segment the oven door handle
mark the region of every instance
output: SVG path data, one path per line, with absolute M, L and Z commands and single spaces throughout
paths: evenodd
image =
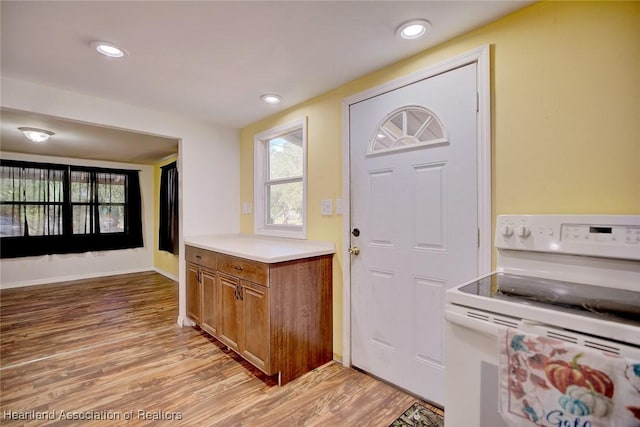
M 492 323 L 488 321 L 472 318 L 460 313 L 447 309 L 445 312 L 445 316 L 446 320 L 461 326 L 474 330 L 491 337 L 497 337 L 498 331 L 498 325 Z
M 539 328 L 549 327 L 545 324 L 537 321 L 525 319 L 520 320 L 522 327 L 523 330 L 528 330 L 532 332 L 537 330 Z

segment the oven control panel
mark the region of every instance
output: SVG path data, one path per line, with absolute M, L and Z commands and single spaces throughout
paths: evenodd
M 498 215 L 496 227 L 495 244 L 498 249 L 506 249 L 530 251 L 560 253 L 589 256 L 640 260 L 640 215 Z

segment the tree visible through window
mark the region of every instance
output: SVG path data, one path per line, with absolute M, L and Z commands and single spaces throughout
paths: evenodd
M 302 186 L 303 180 L 303 161 L 302 130 L 299 129 L 268 141 L 268 180 L 266 181 L 269 211 L 268 224 L 303 226 L 302 212 L 303 192 Z
M 255 203 L 256 209 L 255 230 L 256 234 L 264 234 L 280 236 L 305 238 L 305 190 L 306 128 L 304 119 L 296 122 L 273 129 L 256 136 L 255 181 Z

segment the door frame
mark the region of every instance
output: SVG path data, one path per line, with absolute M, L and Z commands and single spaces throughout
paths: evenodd
M 490 273 L 491 269 L 492 216 L 491 177 L 491 102 L 490 79 L 490 45 L 484 45 L 477 48 L 364 91 L 343 99 L 342 106 L 343 190 L 342 194 L 343 206 L 343 231 L 342 236 L 343 284 L 343 364 L 346 368 L 352 365 L 351 354 L 351 266 L 349 248 L 351 227 L 350 148 L 350 106 L 362 101 L 460 67 L 475 63 L 477 67 L 477 83 L 478 99 L 477 130 L 478 226 L 479 231 L 478 242 L 478 276 Z

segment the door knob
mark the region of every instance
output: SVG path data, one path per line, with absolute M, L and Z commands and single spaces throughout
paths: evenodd
M 348 251 L 351 255 L 355 255 L 355 256 L 359 255 L 360 251 L 360 248 L 353 246 L 349 248 Z

